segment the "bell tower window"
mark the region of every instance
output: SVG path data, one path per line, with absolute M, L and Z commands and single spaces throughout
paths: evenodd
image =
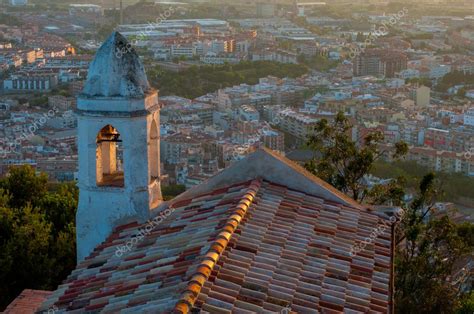
M 97 136 L 96 170 L 97 186 L 124 187 L 123 156 L 122 141 L 120 138 L 120 133 L 112 125 L 107 125 L 101 129 Z
M 148 161 L 149 159 L 150 182 L 155 182 L 153 181 L 159 180 L 160 173 L 159 172 L 159 133 L 157 125 L 155 121 L 153 120 L 150 131 L 149 150 L 148 149 L 149 155 Z

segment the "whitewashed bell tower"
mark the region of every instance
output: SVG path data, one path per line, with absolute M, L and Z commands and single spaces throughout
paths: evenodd
M 158 93 L 149 86 L 144 68 L 137 54 L 120 33 L 114 32 L 99 49 L 90 67 L 87 80 L 83 92 L 78 98 L 77 106 L 78 126 L 79 181 L 80 196 L 76 220 L 78 262 L 91 254 L 94 249 L 110 235 L 114 227 L 133 220 L 144 221 L 148 219 L 150 210 L 157 207 L 162 201 L 160 181 L 160 130 Z

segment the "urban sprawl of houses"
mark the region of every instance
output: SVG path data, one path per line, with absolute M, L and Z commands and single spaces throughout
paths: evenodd
M 299 17 L 293 19 L 277 11 L 274 5 L 258 4 L 256 17 L 243 19 L 172 19 L 176 12 L 186 12 L 185 4 L 169 5 L 160 18 L 140 24 L 121 24 L 117 28 L 133 45 L 117 52 L 117 57 L 132 48 L 147 49 L 154 65 L 160 65 L 165 71 L 180 72 L 193 65 L 212 64 L 236 64 L 241 62 L 266 60 L 282 63 L 297 64 L 317 56 L 334 62 L 337 66 L 325 72 L 312 71 L 298 78 L 262 77 L 256 85 L 243 84 L 220 89 L 193 99 L 161 94 L 161 159 L 168 184 L 182 184 L 189 188 L 200 183 L 262 145 L 298 159 L 298 151 L 313 126 L 322 119 L 332 120 L 339 111 L 343 111 L 353 123 L 352 138 L 360 141 L 367 133 L 377 130 L 385 135 L 384 149 L 389 152 L 400 139 L 409 144 L 409 153 L 405 158 L 437 171 L 474 176 L 474 85 L 455 85 L 442 92 L 434 88 L 449 74 L 474 75 L 474 29 L 460 30 L 460 27 L 474 24 L 474 17 L 427 16 L 413 19 L 408 9 L 401 14 L 367 15 L 354 14 L 352 18 L 306 17 L 303 9 L 298 11 Z M 73 45 L 65 37 L 94 29 L 95 21 L 108 19 L 100 5 L 71 4 L 68 13 L 51 21 L 45 15 L 15 11 L 22 25 L 0 25 L 0 68 L 3 78 L 0 102 L 0 175 L 4 175 L 10 165 L 29 164 L 58 181 L 75 180 L 77 171 L 76 120 L 74 113 L 77 95 L 81 92 L 94 51 L 98 48 L 99 40 L 82 38 Z M 363 32 L 351 31 L 351 23 L 364 19 L 372 28 Z M 326 35 L 321 35 L 311 31 L 312 27 L 324 28 Z M 401 35 L 385 36 L 389 26 Z M 11 0 L 10 5 L 28 5 L 27 1 Z M 304 18 L 307 28 L 295 23 Z

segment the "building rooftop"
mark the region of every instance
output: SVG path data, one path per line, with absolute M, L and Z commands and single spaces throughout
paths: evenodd
M 49 291 L 38 290 L 25 289 L 21 293 L 12 303 L 10 303 L 3 313 L 6 314 L 28 314 L 35 313 L 36 311 L 46 299 L 53 292 Z M 46 309 L 47 312 L 50 309 Z
M 285 309 L 303 313 L 344 311 L 375 312 L 388 312 L 391 304 L 392 252 L 391 229 L 387 228 L 360 251 L 353 254 L 352 248 L 368 238 L 378 224 L 389 218 L 361 206 L 290 161 L 268 150 L 264 149 L 233 165 L 207 181 L 189 190 L 156 210 L 153 221 L 141 224 L 133 222 L 120 226 L 82 262 L 39 309 L 57 308 L 58 313 L 66 311 L 91 311 L 133 313 L 139 312 L 186 313 L 199 310 L 214 313 L 281 311 Z

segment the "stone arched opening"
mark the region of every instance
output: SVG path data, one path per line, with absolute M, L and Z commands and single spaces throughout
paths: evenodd
M 123 156 L 122 141 L 120 138 L 120 133 L 112 125 L 107 125 L 101 129 L 97 136 L 96 165 L 96 170 L 97 186 L 124 187 Z

